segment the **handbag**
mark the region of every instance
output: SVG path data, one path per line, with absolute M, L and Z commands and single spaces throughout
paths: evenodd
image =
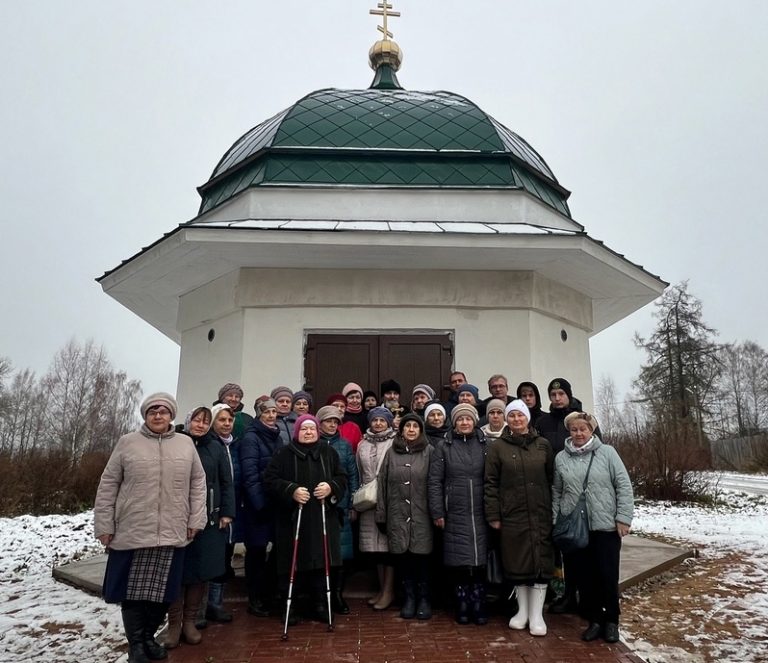
M 385 451 L 377 461 L 376 472 L 373 479 L 359 487 L 353 494 L 352 499 L 352 506 L 358 512 L 364 512 L 376 507 L 377 503 L 378 489 L 378 483 L 377 481 L 379 472 L 386 453 Z
M 573 510 L 566 515 L 559 511 L 552 533 L 553 543 L 564 553 L 569 553 L 587 547 L 589 540 L 589 521 L 586 503 L 586 492 L 589 474 L 594 457 L 594 451 L 592 451 L 588 468 L 584 479 L 582 492 Z

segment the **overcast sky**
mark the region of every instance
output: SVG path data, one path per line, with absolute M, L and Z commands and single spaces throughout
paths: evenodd
M 372 79 L 366 52 L 377 36 L 373 0 L 230 0 L 226 2 L 1 1 L 0 6 L 0 159 L 0 225 L 3 296 L 0 353 L 18 367 L 44 372 L 56 350 L 72 337 L 102 342 L 116 365 L 142 381 L 146 390 L 175 389 L 178 347 L 105 294 L 94 279 L 196 214 L 200 200 L 195 187 L 206 181 L 220 157 L 241 134 L 316 88 L 366 88 Z M 399 77 L 405 89 L 446 89 L 466 96 L 533 145 L 569 191 L 572 215 L 590 235 L 673 284 L 689 278 L 691 291 L 703 301 L 705 318 L 725 342 L 750 338 L 768 347 L 766 173 L 768 137 L 768 2 L 696 0 L 630 2 L 554 0 L 393 0 L 403 16 L 390 24 L 406 56 Z M 643 356 L 632 345 L 632 332 L 652 329 L 651 304 L 592 340 L 594 380 L 612 374 L 623 391 L 637 372 Z M 488 376 L 469 376 L 479 384 Z

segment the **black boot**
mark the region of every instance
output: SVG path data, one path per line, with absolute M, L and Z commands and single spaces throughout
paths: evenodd
M 146 604 L 146 618 L 144 634 L 144 647 L 147 658 L 154 661 L 166 659 L 168 655 L 166 649 L 156 641 L 155 635 L 164 621 L 168 608 L 168 604 L 148 601 Z
M 149 663 L 149 659 L 146 655 L 144 647 L 145 622 L 146 622 L 144 605 L 139 601 L 123 601 L 121 608 L 122 617 L 126 638 L 129 644 L 128 659 L 128 663 Z
M 455 591 L 456 607 L 456 623 L 465 625 L 470 623 L 469 612 L 468 593 L 466 585 L 456 585 Z
M 208 602 L 205 616 L 207 621 L 223 623 L 227 623 L 232 621 L 232 615 L 224 609 L 223 605 L 224 589 L 224 583 L 219 583 L 209 582 Z
M 486 625 L 488 622 L 486 603 L 486 593 L 485 586 L 481 583 L 475 583 L 472 585 L 471 596 L 471 610 L 473 614 L 474 623 L 478 625 Z
M 337 614 L 347 615 L 351 611 L 343 596 L 343 592 L 345 583 L 345 573 L 343 568 L 339 567 L 332 570 L 332 585 L 331 602 L 333 611 Z
M 413 619 L 416 615 L 416 603 L 415 586 L 413 580 L 408 579 L 403 582 L 404 594 L 404 601 L 400 613 L 400 617 L 404 619 Z
M 420 582 L 417 587 L 418 595 L 418 600 L 416 614 L 417 619 L 422 620 L 426 620 L 431 619 L 432 613 L 429 588 L 429 584 L 425 582 Z
M 550 605 L 549 610 L 550 614 L 574 614 L 578 613 L 578 605 L 577 594 L 575 588 L 570 586 L 566 583 L 565 591 L 557 600 Z

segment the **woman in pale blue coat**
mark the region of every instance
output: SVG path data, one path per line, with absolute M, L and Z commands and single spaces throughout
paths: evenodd
M 564 422 L 570 434 L 566 440 L 564 450 L 555 457 L 554 478 L 552 497 L 553 519 L 557 518 L 558 513 L 568 514 L 574 509 L 583 489 L 584 480 L 587 475 L 586 503 L 590 529 L 588 547 L 567 554 L 565 568 L 575 575 L 581 610 L 590 623 L 580 637 L 587 642 L 602 636 L 606 642 L 617 642 L 619 638 L 619 592 L 618 588 L 621 539 L 629 533 L 633 515 L 633 489 L 626 469 L 614 447 L 602 443 L 595 433 L 597 422 L 590 414 L 574 411 L 566 417 Z

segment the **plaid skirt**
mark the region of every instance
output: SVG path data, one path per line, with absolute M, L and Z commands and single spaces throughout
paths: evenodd
M 107 603 L 117 603 L 128 600 L 140 601 L 173 602 L 180 596 L 185 552 L 186 548 L 166 546 L 126 550 L 110 550 L 103 585 L 103 596 Z

